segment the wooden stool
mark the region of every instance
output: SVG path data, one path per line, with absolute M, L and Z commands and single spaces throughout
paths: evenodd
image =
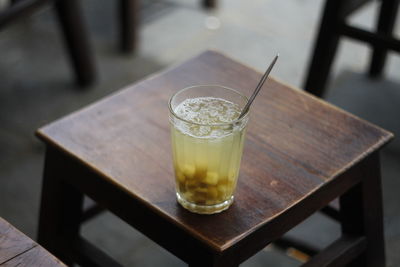
M 58 21 L 59 21 L 66 45 L 77 81 L 79 85 L 84 86 L 90 85 L 94 82 L 96 75 L 96 70 L 90 45 L 88 39 L 78 0 L 13 0 L 12 5 L 7 9 L 0 11 L 0 29 L 21 18 L 31 14 L 41 7 L 54 3 Z M 2 51 L 0 52 L 4 53 L 7 51 Z
M 227 211 L 209 216 L 190 213 L 178 205 L 175 198 L 175 184 L 172 166 L 169 123 L 167 102 L 170 96 L 179 89 L 196 84 L 219 84 L 238 89 L 249 96 L 261 74 L 216 52 L 208 51 L 178 66 L 155 75 L 38 130 L 37 135 L 47 144 L 39 228 L 39 243 L 67 263 L 113 266 L 115 262 L 79 235 L 83 194 L 88 196 L 191 266 L 237 266 L 336 198 L 340 196 L 342 236 L 330 246 L 311 259 L 305 266 L 341 266 L 355 261 L 364 266 L 385 266 L 384 250 L 380 167 L 378 150 L 392 138 L 392 134 L 306 93 L 292 88 L 271 78 L 259 95 L 252 108 L 235 202 Z
M 0 266 L 19 266 L 23 267 L 27 266 L 55 267 L 66 267 L 65 265 L 43 248 L 15 228 L 10 224 L 0 217 Z
M 369 72 L 370 77 L 379 77 L 382 73 L 386 58 L 389 50 L 400 53 L 400 40 L 394 38 L 392 33 L 400 0 L 380 0 L 381 4 L 376 30 L 375 32 L 370 32 L 347 24 L 346 19 L 356 10 L 372 0 L 326 0 L 325 5 L 321 19 L 319 30 L 315 43 L 312 57 L 309 66 L 304 86 L 304 90 L 321 97 L 324 93 L 326 85 L 339 42 L 341 37 L 347 37 L 352 39 L 370 44 L 373 49 L 370 65 Z

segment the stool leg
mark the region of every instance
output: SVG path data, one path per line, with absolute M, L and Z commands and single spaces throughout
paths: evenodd
M 393 28 L 396 20 L 397 11 L 399 3 L 399 0 L 382 0 L 379 16 L 377 28 L 377 33 L 388 35 L 392 35 Z M 387 56 L 387 49 L 381 46 L 376 46 L 373 50 L 370 66 L 369 72 L 369 76 L 373 78 L 381 76 L 385 63 Z
M 211 9 L 211 8 L 215 8 L 216 6 L 216 0 L 203 0 L 202 4 L 204 8 Z
M 68 246 L 72 244 L 79 234 L 80 223 L 82 214 L 83 196 L 78 190 L 64 182 L 63 179 L 67 178 L 71 173 L 68 167 L 63 167 L 63 161 L 57 152 L 49 147 L 46 152 L 45 164 L 42 189 L 40 213 L 38 231 L 38 243 L 62 260 L 66 264 L 71 265 L 73 262 L 68 253 Z
M 362 175 L 362 181 L 340 197 L 341 213 L 342 216 L 341 221 L 343 234 L 361 236 L 366 236 L 366 251 L 354 261 L 350 266 L 360 266 L 381 267 L 385 267 L 384 239 L 383 232 L 383 221 L 382 196 L 380 170 L 379 155 L 376 153 L 365 160 L 360 175 Z
M 324 92 L 332 64 L 335 56 L 339 41 L 339 32 L 340 23 L 344 20 L 341 16 L 340 11 L 346 0 L 326 0 L 318 35 L 314 46 L 312 58 L 308 68 L 307 74 L 304 86 L 305 90 L 317 96 L 322 96 Z
M 138 6 L 138 0 L 119 0 L 119 4 L 120 34 L 120 44 L 122 52 L 131 52 L 135 50 L 137 44 L 138 34 L 138 17 L 139 13 Z
M 84 23 L 79 5 L 78 0 L 59 0 L 54 2 L 57 15 L 62 31 L 63 31 L 66 44 L 78 83 L 82 86 L 90 85 L 95 79 L 96 73 L 94 62 L 88 38 L 84 25 Z

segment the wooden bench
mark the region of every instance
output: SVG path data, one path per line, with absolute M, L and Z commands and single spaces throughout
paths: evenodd
M 5 267 L 19 266 L 24 267 L 32 266 L 39 267 L 66 267 L 63 263 L 39 245 L 14 227 L 6 221 L 0 217 L 0 266 Z

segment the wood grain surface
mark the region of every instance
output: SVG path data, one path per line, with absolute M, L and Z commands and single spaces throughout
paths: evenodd
M 276 218 L 315 192 L 324 193 L 324 186 L 392 139 L 392 134 L 308 94 L 290 87 L 272 78 L 268 79 L 252 107 L 238 185 L 234 203 L 227 211 L 211 216 L 193 214 L 180 207 L 175 200 L 174 178 L 172 168 L 170 134 L 167 103 L 170 96 L 181 88 L 201 84 L 218 84 L 234 88 L 249 96 L 261 77 L 260 73 L 217 52 L 208 51 L 184 63 L 152 76 L 40 129 L 37 133 L 39 137 L 52 147 L 62 150 L 117 187 L 122 189 L 168 220 L 216 251 L 224 251 L 261 228 L 277 222 Z
M 65 266 L 56 258 L 28 237 L 23 234 L 10 224 L 0 217 L 0 266 L 4 267 L 13 266 L 27 267 L 30 266 L 41 267 L 60 266 Z

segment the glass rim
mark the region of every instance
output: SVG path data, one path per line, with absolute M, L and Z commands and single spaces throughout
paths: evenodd
M 180 116 L 176 114 L 172 107 L 172 100 L 180 93 L 187 90 L 198 87 L 216 87 L 228 90 L 236 94 L 245 99 L 246 103 L 248 102 L 248 98 L 237 90 L 224 86 L 213 84 L 204 84 L 202 85 L 197 85 L 189 86 L 179 90 L 172 95 L 169 100 L 168 103 L 169 110 L 171 115 L 172 115 L 176 118 L 187 123 L 196 125 L 201 126 L 227 126 L 234 125 L 242 121 L 248 117 L 250 109 L 248 109 L 243 117 L 239 119 L 239 118 L 234 120 L 234 121 L 223 123 L 214 123 L 206 124 L 194 122 L 181 118 Z

